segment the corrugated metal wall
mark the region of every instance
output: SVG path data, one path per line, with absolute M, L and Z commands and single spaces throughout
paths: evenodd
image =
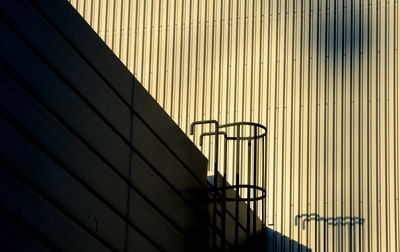
M 188 126 L 193 120 L 216 119 L 221 122 L 252 121 L 266 125 L 268 129 L 267 141 L 268 187 L 267 221 L 270 227 L 316 251 L 400 251 L 399 160 L 400 156 L 399 115 L 399 4 L 397 0 L 359 0 L 231 1 L 227 0 L 215 1 L 134 0 L 128 1 L 114 0 L 72 0 L 71 2 L 183 130 L 188 134 Z M 278 247 L 289 245 L 278 239 L 274 245 Z M 203 152 L 208 155 L 208 147 Z

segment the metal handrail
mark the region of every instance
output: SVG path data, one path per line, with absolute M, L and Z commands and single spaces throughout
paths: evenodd
M 206 132 L 201 132 L 199 145 L 203 147 L 204 141 L 204 137 L 209 136 L 215 136 L 215 142 L 214 176 L 213 187 L 209 189 L 213 198 L 213 234 L 212 241 L 213 249 L 216 250 L 217 222 L 216 224 L 217 201 L 221 204 L 222 212 L 218 211 L 221 216 L 221 248 L 225 252 L 225 240 L 226 202 L 235 202 L 235 247 L 238 247 L 238 226 L 242 224 L 239 223 L 239 202 L 247 202 L 247 235 L 250 236 L 250 203 L 253 202 L 253 210 L 256 214 L 253 214 L 253 234 L 256 234 L 256 220 L 258 201 L 261 200 L 262 214 L 262 222 L 264 226 L 264 207 L 266 196 L 266 190 L 257 185 L 257 173 L 260 162 L 262 167 L 261 174 L 265 177 L 264 158 L 264 140 L 267 132 L 267 128 L 261 124 L 249 122 L 241 122 L 219 125 L 217 120 L 203 120 L 193 122 L 190 126 L 190 134 L 193 135 L 196 125 L 212 124 L 216 125 L 214 131 Z M 243 141 L 248 141 L 248 147 L 248 184 L 239 184 L 239 176 L 243 168 L 240 168 L 239 158 L 240 154 L 236 154 L 236 164 L 232 171 L 232 177 L 234 185 L 227 185 L 226 177 L 227 163 L 227 143 L 232 140 L 235 141 L 237 153 L 239 153 L 242 148 Z M 219 146 L 218 139 L 221 134 L 224 138 L 224 159 L 223 180 L 222 187 L 218 187 L 218 156 Z M 241 135 L 241 128 L 247 126 L 251 126 L 250 132 L 255 132 L 247 136 Z M 244 188 L 247 189 L 247 197 L 239 197 L 239 190 Z M 235 189 L 235 197 L 226 197 L 227 191 Z M 229 136 L 228 131 L 230 127 L 234 127 L 236 134 L 233 136 Z M 258 149 L 258 143 L 258 139 L 262 139 L 262 149 Z M 262 151 L 262 159 L 258 159 L 257 151 Z M 265 187 L 264 178 L 262 176 L 262 186 Z M 253 171 L 252 181 L 251 183 L 250 175 Z M 260 130 L 264 132 L 258 134 Z M 234 174 L 236 169 L 236 177 Z M 253 149 L 253 154 L 250 153 Z M 251 160 L 255 161 L 252 164 Z M 256 196 L 261 193 L 261 196 Z M 217 192 L 222 192 L 221 194 Z

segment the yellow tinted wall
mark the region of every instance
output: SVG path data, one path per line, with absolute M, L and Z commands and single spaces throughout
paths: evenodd
M 265 124 L 268 129 L 266 145 L 267 165 L 267 226 L 315 251 L 400 251 L 399 192 L 400 182 L 399 89 L 399 4 L 397 0 L 329 0 L 325 1 L 309 0 L 240 1 L 224 0 L 203 1 L 185 0 L 71 0 L 73 5 L 181 128 L 187 135 L 190 123 L 195 120 L 216 119 L 222 123 L 249 121 Z M 212 139 L 202 150 L 207 155 L 212 154 Z M 289 245 L 277 240 L 276 247 Z

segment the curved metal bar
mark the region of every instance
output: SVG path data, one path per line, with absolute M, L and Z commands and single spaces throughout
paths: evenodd
M 265 192 L 267 191 L 263 188 L 259 186 L 254 185 L 240 184 L 238 185 L 236 185 L 226 186 L 226 189 L 231 189 L 244 188 L 248 188 L 258 190 L 264 192 Z M 221 187 L 218 187 L 217 190 L 222 189 Z
M 263 196 L 254 197 L 246 198 L 242 198 L 236 199 L 236 197 L 234 198 L 225 198 L 225 201 L 239 201 L 237 202 L 248 201 L 253 202 L 265 199 L 266 197 L 266 195 L 261 195 Z
M 239 201 L 237 202 L 248 201 L 252 202 L 256 201 L 263 200 L 266 198 L 266 192 L 264 195 L 264 192 L 262 196 L 254 197 L 246 198 L 242 198 L 236 199 L 236 197 L 234 198 L 225 198 L 225 201 Z
M 260 197 L 252 198 L 238 198 L 240 199 L 232 198 L 227 198 L 224 200 L 229 201 L 238 201 L 240 202 L 245 201 L 249 201 L 251 202 L 260 200 L 265 199 L 265 196 L 258 196 Z
M 252 126 L 259 127 L 265 130 L 266 132 L 267 130 L 267 128 L 263 125 L 258 123 L 248 122 L 234 122 L 236 123 L 231 123 L 220 125 L 220 128 L 224 128 L 234 126 L 240 126 L 247 125 Z
M 241 184 L 242 185 L 237 185 L 222 187 L 213 188 L 212 191 L 219 191 L 224 190 L 231 189 L 248 188 L 253 189 L 256 191 L 260 191 L 262 192 L 262 196 L 254 197 L 241 198 L 237 199 L 236 197 L 234 198 L 225 198 L 226 201 L 256 201 L 267 198 L 266 197 L 266 190 L 258 186 L 253 185 L 249 185 Z
M 232 137 L 234 136 L 227 136 L 227 139 L 230 140 L 253 140 L 261 138 L 265 136 L 266 136 L 267 130 L 267 128 L 261 124 L 249 122 L 235 122 L 237 123 L 232 123 L 220 125 L 219 128 L 225 128 L 241 126 L 250 126 L 264 130 L 264 133 L 260 134 L 261 135 L 250 136 L 244 137 L 246 136 L 239 137 L 241 136 Z
M 227 140 L 253 140 L 262 138 L 267 135 L 265 134 L 267 133 L 264 133 L 255 137 L 239 137 L 239 138 L 231 136 L 227 136 Z

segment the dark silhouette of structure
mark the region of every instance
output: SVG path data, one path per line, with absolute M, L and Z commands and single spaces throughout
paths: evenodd
M 213 124 L 215 131 L 201 132 L 200 137 L 200 145 L 203 145 L 203 137 L 208 136 L 214 136 L 213 176 L 211 188 L 212 208 L 211 214 L 212 216 L 212 249 L 226 251 L 227 242 L 231 248 L 238 248 L 240 243 L 245 239 L 239 239 L 239 230 L 242 223 L 244 227 L 245 236 L 247 240 L 261 231 L 265 225 L 264 216 L 266 192 L 265 189 L 265 152 L 264 147 L 266 132 L 266 127 L 255 123 L 246 122 L 221 125 L 216 120 L 208 120 L 204 121 L 196 121 L 191 124 L 191 134 L 193 135 L 195 125 Z M 227 208 L 227 202 L 233 202 L 233 206 L 231 210 L 233 213 L 233 219 L 234 239 L 229 239 L 226 234 Z M 221 163 L 219 160 L 219 137 L 223 135 L 223 150 Z M 227 172 L 231 172 L 231 185 L 227 181 Z M 261 209 L 262 221 L 257 216 L 257 209 Z M 244 151 L 243 145 L 247 145 L 247 155 L 241 155 Z M 228 152 L 228 145 L 232 145 L 235 151 Z M 228 160 L 233 160 L 233 167 L 228 167 Z M 220 184 L 219 181 L 220 172 L 223 173 Z M 239 209 L 245 208 L 244 215 Z M 239 160 L 244 156 L 247 160 Z M 245 216 L 242 222 L 241 215 Z M 243 204 L 242 208 L 239 203 Z M 246 183 L 242 183 L 245 179 Z

